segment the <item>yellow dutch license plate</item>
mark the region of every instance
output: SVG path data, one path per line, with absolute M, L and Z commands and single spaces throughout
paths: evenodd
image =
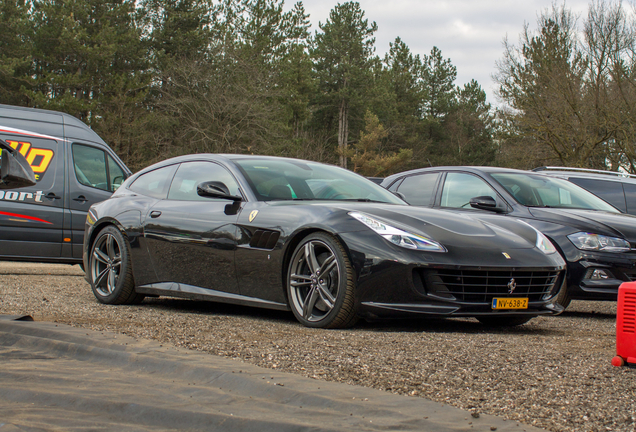
M 492 303 L 492 309 L 528 309 L 528 298 L 493 298 Z

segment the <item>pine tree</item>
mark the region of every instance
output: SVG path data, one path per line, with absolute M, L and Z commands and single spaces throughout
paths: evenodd
M 348 2 L 334 6 L 327 21 L 319 24 L 321 31 L 315 33 L 315 47 L 312 53 L 314 59 L 321 99 L 320 104 L 329 111 L 336 110 L 338 122 L 338 145 L 340 166 L 347 167 L 346 148 L 349 142 L 349 129 L 352 110 L 361 111 L 372 83 L 372 69 L 375 38 L 373 36 L 377 29 L 376 22 L 369 23 L 358 2 Z

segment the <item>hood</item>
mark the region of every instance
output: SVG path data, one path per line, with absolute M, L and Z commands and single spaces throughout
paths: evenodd
M 487 248 L 495 245 L 499 248 L 512 249 L 530 249 L 535 247 L 537 233 L 530 226 L 518 221 L 493 215 L 480 215 L 479 219 L 466 214 L 462 214 L 455 212 L 421 207 L 371 203 L 321 201 L 303 202 L 280 201 L 270 203 L 275 206 L 286 205 L 302 205 L 314 208 L 318 207 L 329 209 L 328 213 L 358 211 L 377 218 L 390 225 L 417 234 L 428 236 L 447 246 L 479 248 Z M 348 226 L 363 229 L 360 223 L 351 218 L 352 224 Z M 323 213 L 323 217 L 329 218 L 328 214 Z
M 631 243 L 636 242 L 636 216 L 620 213 L 613 213 L 601 211 L 587 210 L 553 209 L 549 208 L 529 208 L 532 215 L 541 220 L 558 224 L 572 227 L 573 232 L 587 232 L 615 237 L 621 237 L 627 239 Z

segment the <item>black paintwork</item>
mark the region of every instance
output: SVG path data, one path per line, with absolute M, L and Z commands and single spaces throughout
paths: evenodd
M 527 173 L 529 172 L 503 168 L 457 166 L 424 168 L 396 174 L 388 177 L 383 181 L 382 186 L 393 190 L 403 178 L 426 173 L 437 172 L 442 174 L 436 184 L 430 208 L 441 208 L 440 199 L 444 182 L 444 174 L 450 172 L 463 172 L 478 176 L 490 185 L 496 192 L 504 211 L 498 215 L 503 219 L 522 219 L 544 233 L 559 250 L 567 262 L 567 278 L 570 296 L 574 299 L 603 300 L 616 300 L 618 289 L 621 283 L 636 279 L 636 251 L 617 253 L 586 251 L 578 250 L 566 236 L 579 232 L 586 232 L 626 239 L 634 249 L 636 242 L 636 216 L 602 211 L 553 208 L 544 208 L 528 207 L 521 204 L 490 175 L 494 173 Z M 590 269 L 608 269 L 616 277 L 603 280 L 593 280 L 584 278 Z M 491 217 L 494 213 L 485 209 L 467 208 L 452 210 L 462 214 L 469 214 L 478 217 L 485 215 Z
M 470 315 L 493 314 L 488 296 L 479 301 L 454 301 L 429 294 L 418 273 L 441 269 L 487 271 L 552 271 L 563 276 L 564 262 L 558 254 L 545 255 L 535 247 L 536 231 L 530 227 L 512 220 L 485 216 L 480 220 L 450 212 L 398 204 L 391 204 L 329 200 L 317 201 L 259 201 L 235 161 L 248 156 L 199 154 L 174 158 L 152 166 L 132 176 L 108 200 L 92 206 L 87 220 L 84 247 L 84 265 L 88 268 L 88 254 L 97 233 L 107 225 L 116 225 L 130 242 L 133 272 L 137 291 L 144 294 L 166 295 L 220 301 L 278 309 L 288 309 L 285 286 L 289 259 L 295 248 L 304 237 L 317 230 L 329 233 L 341 242 L 354 269 L 356 284 L 356 310 L 362 317 L 371 318 L 405 315 Z M 128 188 L 138 177 L 155 169 L 188 161 L 210 161 L 224 166 L 239 183 L 242 201 L 213 199 L 200 201 L 179 201 L 146 196 Z M 409 250 L 391 243 L 349 215 L 350 211 L 360 211 L 381 219 L 394 226 L 418 234 L 426 234 L 445 246 L 446 253 Z M 546 298 L 531 300 L 527 311 L 495 311 L 502 315 L 547 315 L 561 312 L 562 308 L 552 303 L 560 285 L 559 278 Z M 254 210 L 259 212 L 250 220 Z

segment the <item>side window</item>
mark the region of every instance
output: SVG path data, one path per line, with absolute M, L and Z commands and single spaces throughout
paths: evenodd
M 114 191 L 122 184 L 125 179 L 125 174 L 121 167 L 120 167 L 110 155 L 107 155 L 109 176 L 110 190 Z
M 406 200 L 409 204 L 419 206 L 429 206 L 435 191 L 434 190 L 435 185 L 439 176 L 439 173 L 427 173 L 429 174 L 416 175 L 405 178 L 398 188 L 398 192 L 402 193 L 406 198 Z
M 482 179 L 472 174 L 451 172 L 447 174 L 442 193 L 441 202 L 441 207 L 462 208 L 471 208 L 469 203 L 471 198 L 481 196 L 490 196 L 496 200 L 497 196 L 496 192 Z
M 77 144 L 73 144 L 72 148 L 73 152 L 74 171 L 78 182 L 86 186 L 93 187 L 108 191 L 108 180 L 106 168 L 106 161 L 104 151 L 93 147 Z
M 229 171 L 217 164 L 212 162 L 185 162 L 180 165 L 170 187 L 168 195 L 168 199 L 175 200 L 202 201 L 214 200 L 214 198 L 206 197 L 202 197 L 197 194 L 197 187 L 201 182 L 210 181 L 216 181 L 224 183 L 228 188 L 231 195 L 241 196 L 239 185 Z
M 628 183 L 623 183 L 623 188 L 624 188 L 627 205 L 627 213 L 636 215 L 636 185 Z
M 627 211 L 624 193 L 622 183 L 618 182 L 594 179 L 578 178 L 570 178 L 569 180 L 589 191 L 616 207 L 623 212 Z
M 165 199 L 168 192 L 168 188 L 176 170 L 179 165 L 170 165 L 146 173 L 138 177 L 128 188 L 133 191 L 144 195 L 159 199 Z
M 115 191 L 124 180 L 125 174 L 121 168 L 110 155 L 106 154 L 105 150 L 85 145 L 77 144 L 73 144 L 72 148 L 74 169 L 75 175 L 78 182 L 83 185 L 111 192 Z

